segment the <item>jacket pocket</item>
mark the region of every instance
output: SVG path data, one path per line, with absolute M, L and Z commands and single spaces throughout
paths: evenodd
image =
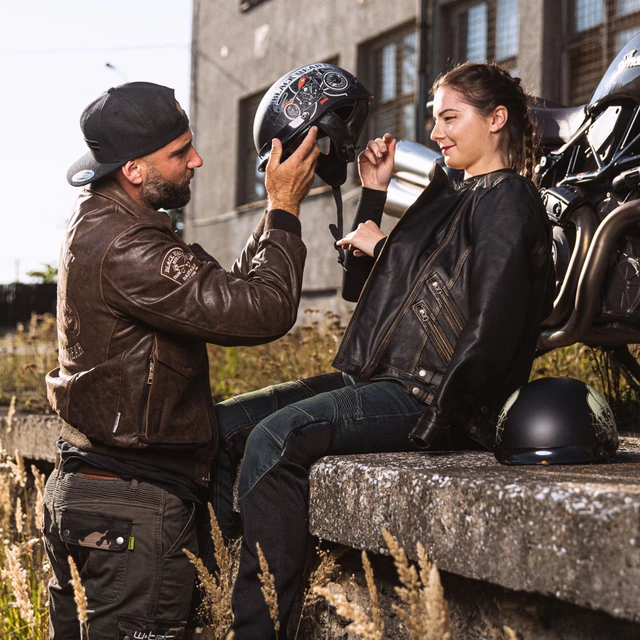
M 452 357 L 454 349 L 453 345 L 445 332 L 440 326 L 435 315 L 424 300 L 420 300 L 412 306 L 413 310 L 423 327 L 428 337 L 428 341 L 432 344 L 445 366 Z
M 439 274 L 434 272 L 427 279 L 429 289 L 445 319 L 456 338 L 460 335 L 466 322 L 464 317 L 450 291 Z
M 79 562 L 78 568 L 83 585 L 88 596 L 98 602 L 107 603 L 116 603 L 121 599 L 126 577 L 128 558 L 128 548 L 132 525 L 132 520 L 125 518 L 117 518 L 112 516 L 82 511 L 65 510 L 61 513 L 60 530 L 60 539 L 70 547 L 77 547 L 76 552 Z
M 149 362 L 143 389 L 139 436 L 142 442 L 160 444 L 201 444 L 209 441 L 213 435 L 207 407 L 212 404 L 208 377 L 208 363 L 204 343 L 179 341 L 158 335 Z

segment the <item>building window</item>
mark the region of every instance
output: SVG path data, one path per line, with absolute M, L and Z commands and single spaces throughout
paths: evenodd
M 362 58 L 366 71 L 362 75 L 367 78 L 365 82 L 374 96 L 368 121 L 368 136 L 379 136 L 388 131 L 398 139 L 415 139 L 415 98 L 417 87 L 417 47 L 415 26 L 411 25 L 376 40 L 365 46 Z M 367 134 L 363 133 L 360 137 L 364 139 Z
M 575 30 L 578 32 L 586 31 L 603 23 L 605 10 L 604 4 L 604 0 L 576 0 L 575 7 Z
M 496 10 L 496 35 L 495 58 L 498 62 L 504 60 L 517 56 L 519 44 L 519 13 L 518 0 L 498 0 Z
M 443 19 L 449 33 L 440 37 L 447 43 L 442 49 L 446 59 L 452 59 L 456 62 L 472 61 L 481 62 L 488 60 L 495 60 L 513 73 L 516 67 L 519 47 L 519 10 L 520 0 L 488 0 L 472 3 L 467 1 L 449 2 L 443 9 Z
M 587 103 L 610 63 L 633 36 L 640 32 L 640 0 L 572 0 L 567 4 L 570 10 L 569 29 L 565 39 L 566 70 L 566 94 L 563 100 L 570 105 L 578 105 Z
M 615 44 L 616 51 L 620 51 L 632 38 L 640 33 L 640 26 L 636 26 L 638 27 L 634 27 L 620 31 L 616 37 L 616 46 Z
M 466 16 L 467 22 L 466 53 L 465 58 L 470 61 L 481 62 L 487 60 L 487 4 L 484 2 L 469 9 Z
M 616 11 L 617 15 L 621 16 L 630 14 L 635 12 L 640 11 L 640 0 L 617 0 L 617 6 Z
M 237 204 L 241 205 L 254 202 L 266 198 L 266 190 L 264 184 L 264 173 L 258 171 L 258 158 L 253 139 L 253 123 L 256 111 L 265 92 L 264 90 L 241 101 L 239 112 L 239 144 L 238 148 L 239 168 L 237 199 Z
M 389 102 L 395 100 L 396 96 L 397 72 L 396 74 L 397 56 L 396 55 L 397 47 L 394 42 L 384 46 L 381 51 L 380 76 L 380 98 L 381 102 Z

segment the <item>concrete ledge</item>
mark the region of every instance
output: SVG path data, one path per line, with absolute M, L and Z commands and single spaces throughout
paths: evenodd
M 624 437 L 615 463 L 599 465 L 532 467 L 508 467 L 499 465 L 491 453 L 457 452 L 442 454 L 374 454 L 324 458 L 312 468 L 310 530 L 321 538 L 378 553 L 387 553 L 379 530 L 385 526 L 415 559 L 416 544 L 421 541 L 443 571 L 509 588 L 549 595 L 583 607 L 602 610 L 616 617 L 640 622 L 640 437 Z
M 380 554 L 387 553 L 379 530 L 386 526 L 414 559 L 417 542 L 422 542 L 442 571 L 516 591 L 533 592 L 583 607 L 601 611 L 618 618 L 640 623 L 640 437 L 621 437 L 621 447 L 614 463 L 598 465 L 531 467 L 508 467 L 499 465 L 491 453 L 474 452 L 383 454 L 325 457 L 313 466 L 311 473 L 310 531 L 324 539 Z M 5 411 L 0 414 L 0 441 L 9 454 L 18 449 L 25 458 L 54 462 L 55 444 L 63 422 L 58 417 L 16 413 L 8 430 Z
M 21 413 L 15 413 L 8 427 L 6 417 L 7 411 L 4 406 L 0 411 L 0 441 L 4 450 L 11 455 L 18 449 L 24 458 L 55 463 L 56 444 L 61 428 L 64 423 L 57 415 L 48 415 Z

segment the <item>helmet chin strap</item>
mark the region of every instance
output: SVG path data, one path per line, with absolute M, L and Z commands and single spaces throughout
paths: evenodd
M 341 189 L 339 185 L 333 185 L 332 189 L 337 211 L 337 224 L 330 224 L 329 228 L 335 240 L 334 246 L 339 253 L 337 261 L 346 272 L 347 270 L 345 263 L 345 253 L 344 249 L 336 244 L 338 240 L 344 237 L 343 220 L 343 203 L 341 193 Z
M 342 238 L 344 234 L 343 217 L 343 203 L 341 193 L 341 185 L 346 181 L 347 175 L 347 163 L 339 157 L 336 144 L 332 138 L 329 154 L 321 155 L 316 166 L 316 172 L 319 177 L 332 187 L 333 196 L 336 204 L 337 214 L 336 224 L 330 224 L 329 229 L 336 242 Z M 345 252 L 343 248 L 338 246 L 334 243 L 334 246 L 338 252 L 338 261 L 346 272 L 345 259 Z M 351 152 L 354 156 L 353 145 L 349 140 L 341 146 L 351 148 Z
M 330 224 L 329 229 L 336 242 L 344 237 L 343 218 L 343 204 L 340 187 L 347 180 L 347 164 L 356 160 L 356 143 L 368 112 L 368 102 L 358 101 L 354 106 L 354 111 L 359 117 L 346 122 L 333 111 L 326 112 L 317 123 L 321 131 L 328 136 L 331 142 L 329 153 L 319 157 L 316 172 L 318 176 L 331 186 L 337 210 L 337 224 Z M 338 253 L 338 261 L 344 270 L 348 271 L 345 262 L 346 258 L 344 249 L 333 243 Z

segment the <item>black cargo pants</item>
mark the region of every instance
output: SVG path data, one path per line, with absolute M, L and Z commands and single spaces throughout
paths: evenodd
M 195 570 L 184 553 L 182 548 L 198 553 L 193 503 L 186 502 L 160 488 L 144 482 L 122 480 L 114 477 L 64 472 L 56 468 L 47 482 L 44 501 L 45 506 L 44 529 L 47 553 L 54 573 L 49 585 L 50 635 L 51 640 L 75 640 L 86 637 L 80 630 L 67 557 L 72 557 L 77 565 L 88 601 L 88 631 L 90 640 L 121 640 L 139 638 L 162 638 L 166 640 L 182 640 L 190 611 L 195 581 Z

